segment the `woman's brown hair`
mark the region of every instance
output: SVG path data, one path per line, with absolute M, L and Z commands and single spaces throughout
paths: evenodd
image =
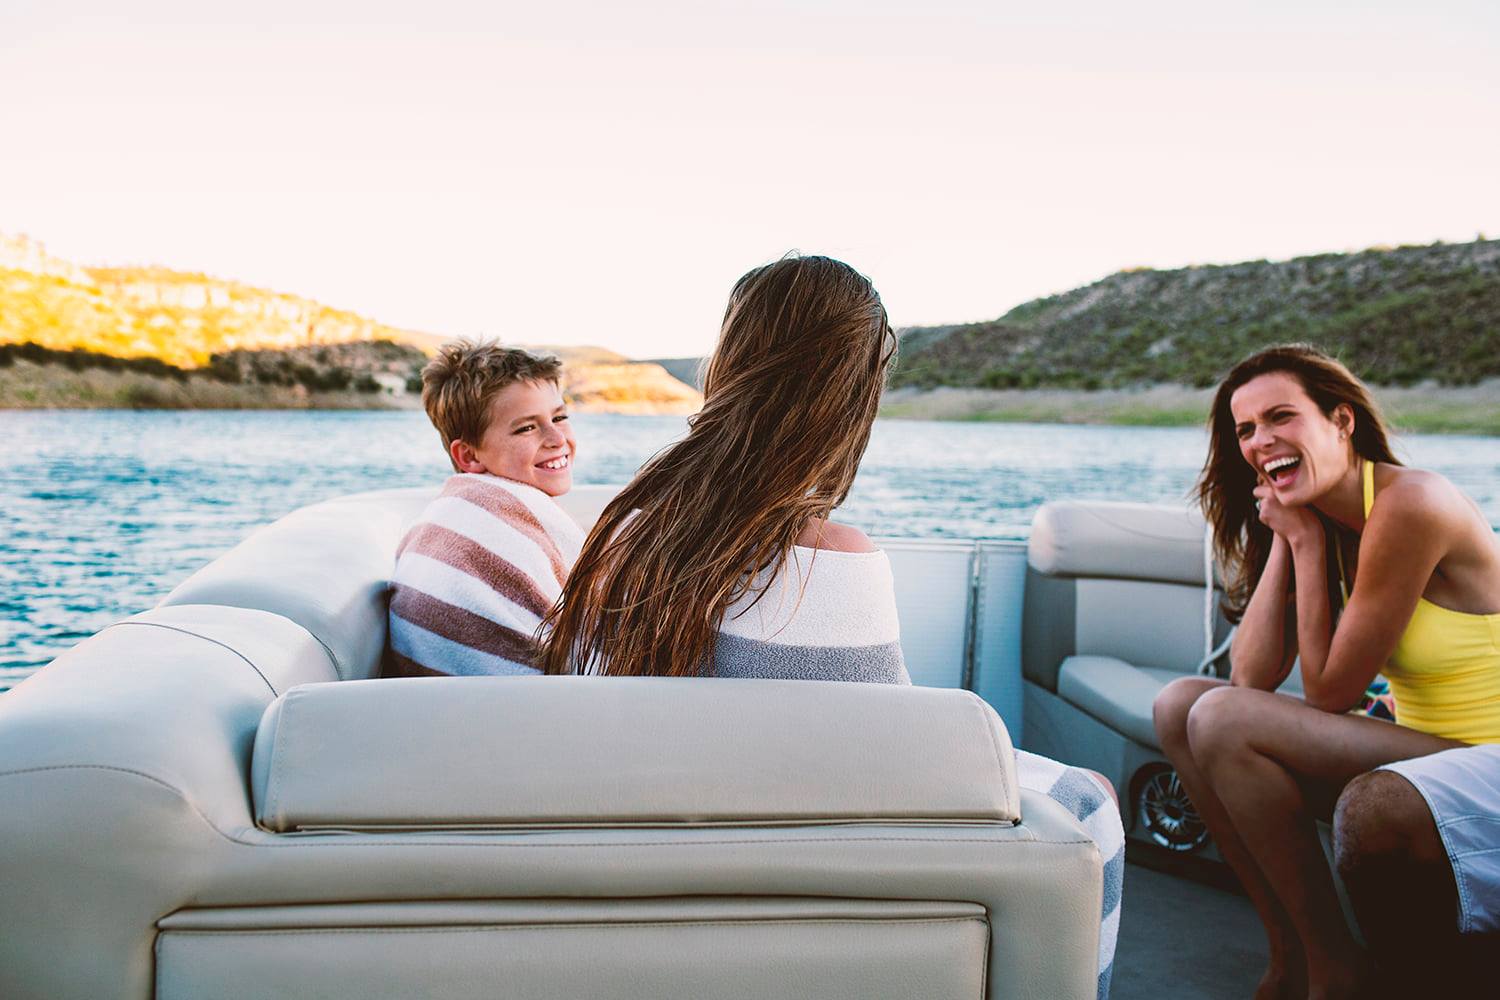
M 747 593 L 758 570 L 778 572 L 809 517 L 825 517 L 846 498 L 868 441 L 895 341 L 882 303 L 870 281 L 839 260 L 811 256 L 786 258 L 750 271 L 734 285 L 705 379 L 703 408 L 690 420 L 688 437 L 654 456 L 605 509 L 586 541 L 558 602 L 543 625 L 542 670 L 552 674 L 578 672 L 618 675 L 699 675 L 711 667 L 717 632 L 727 606 Z
M 1255 469 L 1243 458 L 1230 405 L 1233 393 L 1256 377 L 1281 372 L 1295 378 L 1320 411 L 1331 419 L 1339 405 L 1347 405 L 1353 413 L 1352 445 L 1356 455 L 1370 461 L 1400 464 L 1391 452 L 1386 424 L 1368 388 L 1341 363 L 1310 344 L 1288 344 L 1268 348 L 1239 361 L 1218 387 L 1209 417 L 1209 452 L 1193 493 L 1213 530 L 1216 555 L 1226 574 L 1225 612 L 1230 621 L 1239 622 L 1269 557 L 1273 532 L 1260 521 L 1253 492 L 1258 480 Z

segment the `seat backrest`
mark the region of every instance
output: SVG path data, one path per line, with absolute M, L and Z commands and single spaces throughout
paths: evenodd
M 1023 613 L 1022 660 L 1025 677 L 1055 691 L 1058 665 L 1069 655 L 1107 655 L 1138 665 L 1190 672 L 1204 655 L 1205 565 L 1205 524 L 1200 514 L 1185 507 L 1097 501 L 1059 501 L 1044 504 L 1035 515 L 1028 547 L 1028 564 Z M 1213 597 L 1214 642 L 1227 634 L 1216 591 Z
M 304 507 L 259 530 L 175 588 L 158 606 L 221 605 L 272 612 L 301 625 L 324 645 L 337 668 L 340 680 L 371 678 L 380 674 L 387 632 L 388 588 L 397 546 L 406 531 L 438 492 L 437 486 L 367 492 Z M 610 485 L 578 486 L 558 502 L 586 531 L 620 487 Z
M 253 609 L 281 615 L 303 627 L 325 646 L 342 681 L 379 675 L 387 631 L 388 583 L 400 537 L 438 490 L 432 487 L 380 491 L 349 496 L 303 508 L 257 531 L 172 590 L 159 606 L 219 605 Z
M 302 685 L 278 700 L 262 719 L 255 743 L 252 782 L 259 824 L 271 830 L 468 827 L 696 825 L 745 821 L 794 825 L 834 822 L 1016 823 L 1020 818 L 1014 756 L 1006 729 L 994 711 L 972 693 L 881 684 L 686 678 L 494 677 L 398 679 L 367 683 Z

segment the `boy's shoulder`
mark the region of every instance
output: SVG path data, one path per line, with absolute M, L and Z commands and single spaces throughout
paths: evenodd
M 570 550 L 574 559 L 582 543 L 581 529 L 554 499 L 533 486 L 485 473 L 459 473 L 450 477 L 419 518 L 417 523 L 452 520 L 455 500 L 464 507 L 457 516 L 488 516 L 515 527 L 541 531 L 552 538 L 567 554 Z

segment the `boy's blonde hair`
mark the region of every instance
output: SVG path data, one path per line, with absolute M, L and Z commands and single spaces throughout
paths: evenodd
M 517 348 L 506 348 L 495 343 L 460 340 L 442 345 L 435 356 L 422 370 L 422 401 L 429 418 L 440 434 L 446 452 L 455 439 L 477 447 L 486 431 L 490 416 L 490 405 L 496 394 L 508 386 L 520 382 L 560 382 L 562 363 L 556 356 L 536 354 Z

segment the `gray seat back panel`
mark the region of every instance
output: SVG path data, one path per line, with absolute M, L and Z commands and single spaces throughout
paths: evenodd
M 1140 666 L 1191 671 L 1204 655 L 1203 588 L 1172 583 L 1086 578 L 1076 580 L 1075 652 L 1080 655 L 1112 656 Z

